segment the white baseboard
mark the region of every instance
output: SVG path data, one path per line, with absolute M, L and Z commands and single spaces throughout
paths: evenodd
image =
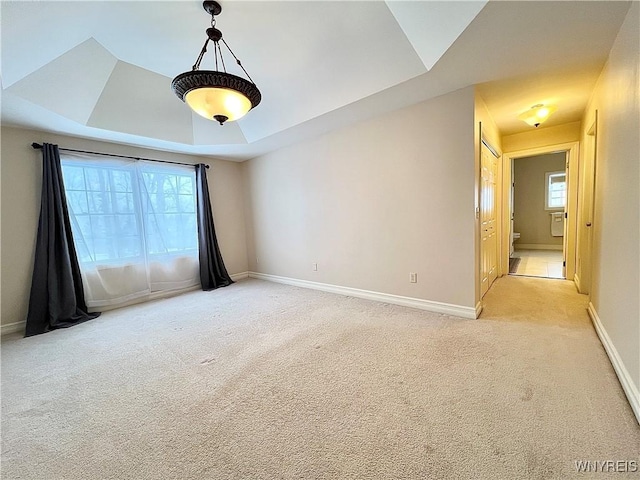
M 576 273 L 574 274 L 574 278 L 573 280 L 578 293 L 582 293 L 580 291 L 580 279 L 578 273 Z
M 235 281 L 247 278 L 249 277 L 249 272 L 247 271 L 239 273 L 230 275 L 231 279 L 234 281 Z
M 592 303 L 588 303 L 588 312 L 598 336 L 607 354 L 619 380 L 639 424 L 640 424 L 640 393 L 638 389 L 626 368 L 615 347 L 607 333 Z
M 5 335 L 13 333 L 20 332 L 24 333 L 26 324 L 26 321 L 19 321 L 21 322 L 16 322 L 8 324 L 0 325 L 0 335 Z
M 476 308 L 431 301 L 416 298 L 400 296 L 396 295 L 322 283 L 254 272 L 249 272 L 248 277 L 279 283 L 344 295 L 393 304 L 444 314 L 465 318 L 476 319 Z
M 550 250 L 563 251 L 563 245 L 541 244 L 515 244 L 514 247 L 516 251 L 523 250 Z

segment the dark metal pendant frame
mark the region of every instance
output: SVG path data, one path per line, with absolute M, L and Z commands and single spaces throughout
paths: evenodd
M 203 1 L 203 9 L 212 16 L 211 28 L 206 29 L 207 39 L 191 71 L 185 72 L 175 77 L 172 82 L 171 87 L 175 94 L 184 102 L 186 96 L 190 91 L 201 88 L 224 88 L 236 91 L 248 98 L 251 104 L 251 108 L 255 108 L 261 101 L 261 93 L 238 58 L 234 54 L 222 36 L 222 32 L 215 27 L 215 16 L 221 13 L 222 9 L 219 3 L 215 1 Z M 249 79 L 249 80 L 226 72 L 226 68 L 220 46 L 220 41 L 224 44 Z M 200 63 L 207 50 L 207 46 L 210 41 L 214 43 L 214 50 L 216 70 L 199 70 Z M 216 114 L 215 118 L 221 125 L 229 118 Z M 217 70 L 218 64 L 218 54 L 224 71 Z

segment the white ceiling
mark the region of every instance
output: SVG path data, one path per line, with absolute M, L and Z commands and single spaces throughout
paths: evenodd
M 544 126 L 579 120 L 630 2 L 594 1 L 461 2 L 455 1 L 224 1 L 217 25 L 262 92 L 263 102 L 240 121 L 222 126 L 193 114 L 170 90 L 171 78 L 191 68 L 205 39 L 210 19 L 198 1 L 156 2 L 135 1 L 1 2 L 2 52 L 2 123 L 161 149 L 241 160 L 460 88 L 475 84 L 503 134 L 516 133 L 530 128 L 515 117 L 535 103 L 553 102 L 559 109 Z M 201 66 L 212 69 L 209 53 Z

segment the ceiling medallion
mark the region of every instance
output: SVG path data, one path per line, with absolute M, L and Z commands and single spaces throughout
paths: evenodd
M 546 106 L 542 104 L 536 104 L 529 109 L 525 112 L 519 115 L 518 118 L 523 121 L 532 126 L 537 127 L 544 122 L 557 110 L 557 106 L 548 105 Z
M 173 79 L 171 86 L 176 95 L 183 101 L 195 112 L 205 118 L 218 121 L 221 125 L 228 121 L 235 121 L 242 117 L 250 110 L 258 105 L 261 100 L 261 93 L 239 60 L 223 38 L 222 32 L 215 27 L 216 22 L 215 16 L 221 13 L 221 5 L 215 1 L 203 1 L 203 7 L 206 12 L 211 15 L 211 28 L 206 29 L 207 39 L 191 71 L 180 74 Z M 226 47 L 249 80 L 227 72 L 221 49 L 220 42 Z M 200 64 L 210 41 L 214 44 L 215 70 L 200 70 Z M 222 67 L 222 71 L 218 70 L 219 63 Z

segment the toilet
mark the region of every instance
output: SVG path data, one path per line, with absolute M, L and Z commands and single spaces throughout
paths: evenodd
M 513 232 L 512 235 L 512 240 L 510 248 L 510 257 L 512 256 L 515 250 L 514 247 L 514 242 L 519 239 L 520 239 L 520 233 L 516 232 Z

